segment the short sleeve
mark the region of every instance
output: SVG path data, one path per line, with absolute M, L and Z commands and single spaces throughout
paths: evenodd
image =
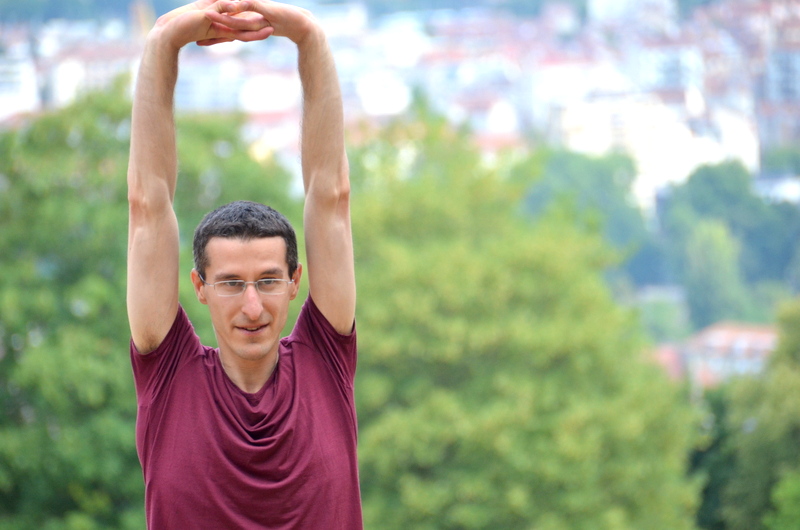
M 146 405 L 154 401 L 161 392 L 170 382 L 181 365 L 193 354 L 202 349 L 200 341 L 182 306 L 179 306 L 176 317 L 170 330 L 160 345 L 153 351 L 145 355 L 140 354 L 131 339 L 130 346 L 130 353 L 138 404 Z
M 310 295 L 306 300 L 302 308 L 293 331 L 288 339 L 306 344 L 323 358 L 336 374 L 338 378 L 352 388 L 354 383 L 357 361 L 357 346 L 355 322 L 351 334 L 339 334 L 318 308 Z

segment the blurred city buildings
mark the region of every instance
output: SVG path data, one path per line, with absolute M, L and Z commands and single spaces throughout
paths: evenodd
M 673 379 L 679 380 L 686 379 L 696 391 L 712 388 L 732 378 L 760 374 L 778 343 L 778 334 L 775 326 L 730 322 L 719 322 L 705 328 L 678 344 L 664 344 L 658 347 L 655 353 L 655 358 Z
M 639 168 L 632 197 L 646 210 L 653 207 L 657 192 L 668 184 L 682 182 L 698 165 L 736 159 L 757 175 L 761 149 L 791 144 L 800 139 L 800 3 L 795 0 L 732 0 L 698 9 L 689 20 L 680 20 L 673 0 L 590 0 L 586 21 L 567 3 L 549 2 L 539 17 L 524 19 L 500 10 L 485 8 L 400 12 L 370 20 L 366 6 L 357 2 L 303 6 L 311 8 L 327 28 L 340 72 L 348 121 L 383 120 L 407 111 L 417 90 L 454 123 L 469 123 L 481 148 L 490 153 L 540 140 L 592 155 L 622 150 L 632 156 Z M 66 105 L 81 93 L 108 85 L 122 73 L 134 78 L 144 36 L 156 17 L 143 0 L 132 3 L 130 21 L 49 21 L 38 27 L 0 25 L 0 126 L 11 126 L 29 114 Z M 209 112 L 242 111 L 249 117 L 245 133 L 258 154 L 296 151 L 301 100 L 293 47 L 277 38 L 255 44 L 234 43 L 207 48 L 191 47 L 184 51 L 176 94 L 176 110 Z M 798 201 L 797 182 L 790 177 L 759 186 L 773 197 Z

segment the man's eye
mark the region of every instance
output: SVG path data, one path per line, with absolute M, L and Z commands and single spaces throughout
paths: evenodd
M 273 279 L 260 279 L 262 280 L 258 280 L 258 283 L 263 286 L 269 286 L 273 285 L 277 283 L 277 280 Z
M 218 283 L 225 288 L 235 289 L 240 287 L 242 283 L 242 281 L 238 280 L 232 280 L 228 281 L 224 281 Z

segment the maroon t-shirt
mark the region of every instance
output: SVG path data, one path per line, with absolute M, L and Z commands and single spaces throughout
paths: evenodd
M 131 354 L 138 405 L 136 445 L 144 476 L 146 517 L 149 529 L 362 529 L 362 520 L 356 450 L 357 428 L 353 389 L 356 362 L 356 335 L 339 335 L 308 297 L 290 336 L 281 339 L 278 364 L 264 387 L 254 395 L 243 392 L 225 374 L 216 349 L 202 345 L 182 307 L 162 344 L 149 355 L 139 355 L 131 342 Z

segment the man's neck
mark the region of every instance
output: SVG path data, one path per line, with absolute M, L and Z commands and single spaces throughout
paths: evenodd
M 236 386 L 245 393 L 254 394 L 261 390 L 268 380 L 277 366 L 279 359 L 279 355 L 277 350 L 260 359 L 256 360 L 248 360 L 237 358 L 231 360 L 219 350 L 220 361 L 225 373 L 231 381 Z

